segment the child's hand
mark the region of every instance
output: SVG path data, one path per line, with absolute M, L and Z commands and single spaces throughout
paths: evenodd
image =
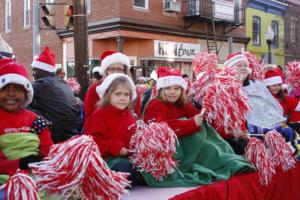
M 196 125 L 200 127 L 202 124 L 204 119 L 204 115 L 206 110 L 204 109 L 202 109 L 200 114 L 195 115 L 194 118 Z
M 127 155 L 129 150 L 127 148 L 123 147 L 122 147 L 120 151 L 120 156 L 126 156 Z

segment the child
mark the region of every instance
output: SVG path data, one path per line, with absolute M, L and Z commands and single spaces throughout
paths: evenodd
M 118 73 L 122 73 L 128 75 L 130 74 L 130 69 L 131 67 L 129 58 L 126 55 L 119 52 L 109 50 L 104 52 L 101 56 L 101 65 L 99 71 L 102 76 L 103 74 L 103 78 L 104 78 L 111 74 Z M 96 104 L 99 100 L 99 97 L 96 92 L 96 87 L 102 84 L 103 79 L 94 83 L 89 87 L 84 99 L 84 105 L 85 119 L 87 119 L 96 109 Z M 140 97 L 138 96 L 139 97 L 135 100 L 134 111 L 135 115 L 138 116 L 140 115 L 140 111 L 141 107 L 140 102 Z
M 283 82 L 283 75 L 281 70 L 277 68 L 275 68 L 267 71 L 266 70 L 264 82 L 273 96 L 275 97 L 282 107 L 284 111 L 284 116 L 288 117 L 289 121 L 291 127 L 297 131 L 299 134 L 300 132 L 300 105 L 299 100 L 290 96 L 286 95 L 284 95 L 282 86 Z
M 8 175 L 12 174 L 19 168 L 24 170 L 28 169 L 28 163 L 37 162 L 47 155 L 52 144 L 51 135 L 49 129 L 50 122 L 38 115 L 24 108 L 31 103 L 33 95 L 33 89 L 27 75 L 26 70 L 22 65 L 17 63 L 12 60 L 7 60 L 4 65 L 0 65 L 0 114 L 1 118 L 0 123 L 0 175 L 0 184 L 6 183 Z
M 139 184 L 141 177 L 127 160 L 126 158 L 129 154 L 129 142 L 132 135 L 135 131 L 135 120 L 128 109 L 133 100 L 137 97 L 135 85 L 129 76 L 119 73 L 114 73 L 116 74 L 109 75 L 96 90 L 100 98 L 100 106 L 86 121 L 84 126 L 85 128 L 85 134 L 92 135 L 99 148 L 102 156 L 107 162 L 110 167 L 115 171 L 128 172 L 130 173 L 129 180 L 131 180 L 133 185 Z
M 156 87 L 158 93 L 156 98 L 151 100 L 145 110 L 144 119 L 147 122 L 155 121 L 158 122 L 166 122 L 172 128 L 179 138 L 179 144 L 174 158 L 179 161 L 178 170 L 168 176 L 161 182 L 157 182 L 150 175 L 142 173 L 147 185 L 154 187 L 185 187 L 196 186 L 202 184 L 209 184 L 218 180 L 228 179 L 232 174 L 248 171 L 252 171 L 255 169 L 242 157 L 234 154 L 231 148 L 219 135 L 213 128 L 206 123 L 203 123 L 205 110 L 200 111 L 193 107 L 187 100 L 185 92 L 187 85 L 186 81 L 182 78 L 180 70 L 161 67 L 157 71 L 158 75 L 158 79 Z

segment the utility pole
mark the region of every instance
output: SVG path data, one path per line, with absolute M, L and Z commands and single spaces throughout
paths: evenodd
M 88 52 L 87 31 L 87 22 L 86 17 L 85 0 L 73 0 L 73 4 L 74 14 L 73 18 L 74 22 L 74 38 L 75 66 L 75 75 L 77 78 L 82 88 L 80 93 L 80 97 L 84 97 L 84 95 L 88 87 L 88 77 L 87 73 L 88 65 Z

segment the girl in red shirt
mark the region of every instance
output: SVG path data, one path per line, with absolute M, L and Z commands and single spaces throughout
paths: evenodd
M 180 70 L 163 67 L 157 69 L 158 77 L 156 88 L 157 92 L 157 96 L 149 102 L 145 109 L 144 116 L 145 122 L 166 122 L 173 130 L 179 138 L 179 143 L 176 150 L 175 159 L 179 161 L 178 170 L 169 175 L 161 182 L 155 181 L 150 175 L 142 173 L 147 185 L 154 187 L 186 187 L 195 186 L 203 184 L 209 184 L 215 181 L 227 179 L 232 175 L 239 172 L 251 171 L 255 170 L 246 159 L 241 156 L 236 155 L 233 150 L 209 124 L 203 123 L 205 110 L 199 110 L 193 107 L 187 100 L 185 92 L 187 85 L 186 81 L 182 78 Z
M 283 75 L 281 70 L 277 68 L 275 68 L 267 71 L 266 70 L 264 82 L 267 87 L 274 97 L 275 97 L 282 107 L 284 111 L 284 115 L 288 117 L 290 126 L 299 133 L 300 133 L 300 106 L 299 99 L 286 95 L 283 92 L 282 86 L 283 82 Z
M 24 108 L 31 103 L 33 95 L 33 89 L 27 75 L 26 70 L 23 66 L 10 59 L 0 60 L 0 142 L 0 185 L 6 182 L 8 176 L 14 173 L 19 168 L 24 170 L 28 170 L 28 164 L 39 161 L 48 154 L 50 147 L 53 143 L 51 139 L 51 134 L 49 128 L 50 124 L 51 123 L 44 118 Z
M 131 102 L 137 97 L 135 85 L 129 76 L 119 73 L 115 73 L 110 75 L 103 81 L 101 85 L 97 86 L 96 90 L 100 98 L 99 107 L 86 121 L 84 126 L 85 128 L 85 134 L 92 135 L 99 148 L 102 156 L 113 170 L 130 173 L 129 180 L 131 180 L 133 185 L 137 184 L 141 184 L 142 180 L 143 180 L 141 176 L 132 166 L 128 161 L 129 149 L 129 145 L 130 139 L 136 128 L 135 121 L 130 110 Z

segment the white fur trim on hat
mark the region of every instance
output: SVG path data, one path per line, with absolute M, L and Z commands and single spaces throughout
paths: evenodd
M 127 75 L 120 73 L 115 73 L 106 77 L 102 83 L 98 86 L 96 87 L 96 91 L 100 98 L 102 98 L 114 80 L 119 77 L 125 77 L 129 82 L 131 89 L 131 98 L 132 102 L 137 97 L 136 88 L 134 83 L 131 78 Z
M 36 68 L 46 71 L 51 72 L 55 72 L 55 66 L 50 65 L 46 63 L 38 61 L 34 60 L 36 61 L 33 61 L 31 65 L 33 67 L 31 68 Z
M 242 61 L 247 63 L 248 66 L 249 64 L 247 57 L 241 54 L 237 54 L 239 55 L 236 55 L 224 62 L 224 67 L 232 67 L 236 65 L 240 62 L 242 62 Z
M 279 76 L 273 76 L 275 77 L 271 77 L 263 80 L 263 81 L 266 86 L 270 86 L 278 84 L 282 84 L 283 82 L 281 77 Z
M 24 86 L 27 92 L 27 98 L 25 102 L 25 107 L 29 105 L 32 101 L 33 95 L 33 89 L 32 85 L 28 79 L 21 75 L 15 74 L 6 74 L 1 76 L 0 77 L 0 90 L 5 86 L 12 83 L 16 84 L 20 84 L 20 85 Z
M 101 74 L 103 75 L 108 68 L 111 64 L 118 64 L 116 63 L 122 64 L 126 66 L 127 66 L 127 71 L 128 73 L 131 67 L 129 57 L 119 52 L 106 56 L 101 62 L 100 73 Z
M 100 72 L 100 68 L 101 67 L 97 66 L 93 68 L 92 73 L 98 72 L 99 74 Z
M 157 82 L 157 86 L 156 87 L 157 91 L 163 88 L 176 85 L 182 87 L 185 91 L 187 88 L 187 83 L 182 77 L 176 76 L 164 76 L 166 77 L 162 77 L 158 78 Z

